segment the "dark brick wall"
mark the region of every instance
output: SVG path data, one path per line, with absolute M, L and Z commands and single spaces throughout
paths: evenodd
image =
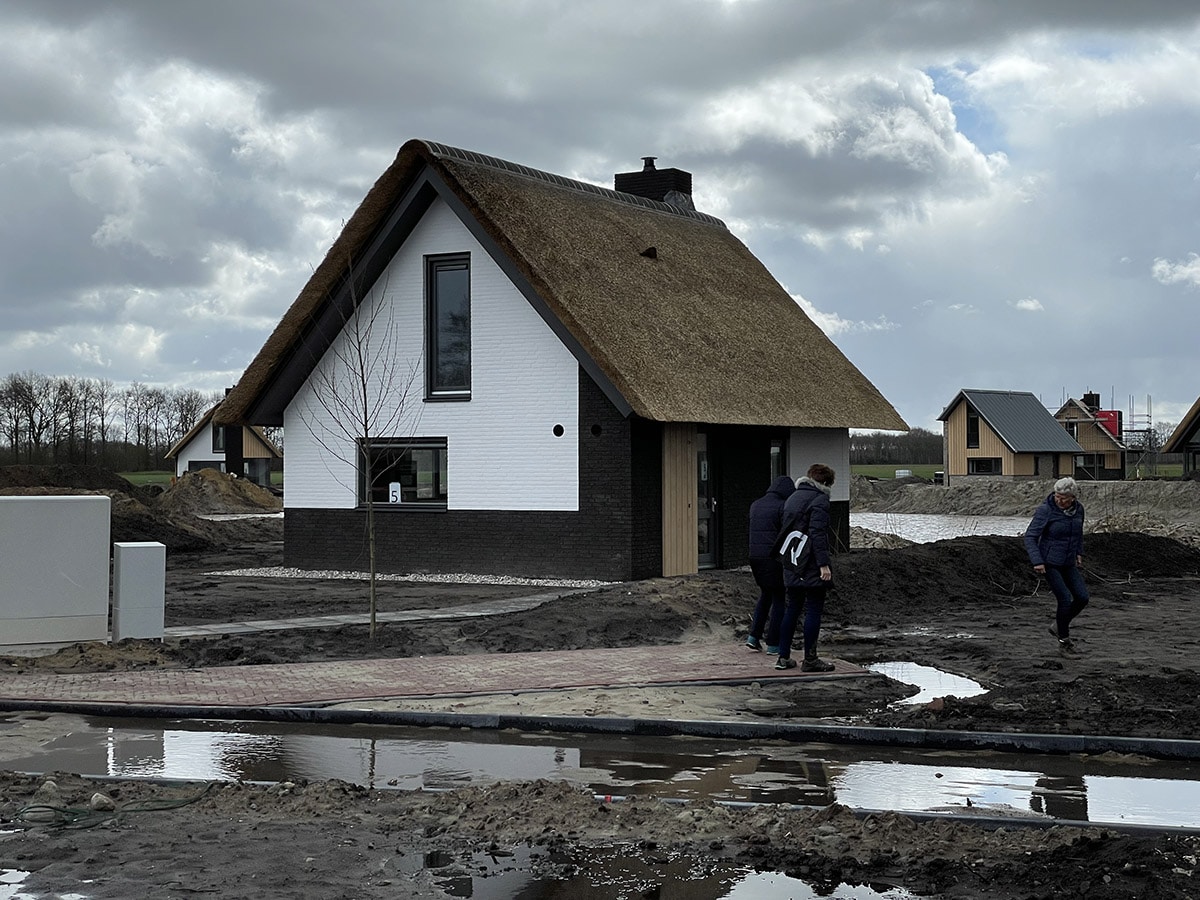
M 537 577 L 549 576 L 622 580 L 644 577 L 646 551 L 634 537 L 632 429 L 642 427 L 622 417 L 590 378 L 580 370 L 580 510 L 576 512 L 512 511 L 415 511 L 383 507 L 376 510 L 377 565 L 380 572 L 426 572 L 504 574 Z M 285 518 L 285 565 L 306 568 L 367 569 L 366 510 L 288 509 Z M 639 563 L 634 563 L 634 544 L 638 545 Z M 643 491 L 648 476 L 638 474 Z M 661 550 L 655 572 L 661 572 Z
M 631 416 L 632 448 L 632 503 L 633 515 L 631 559 L 632 563 L 632 578 L 641 579 L 660 576 L 662 572 L 663 545 L 662 536 L 662 424 Z

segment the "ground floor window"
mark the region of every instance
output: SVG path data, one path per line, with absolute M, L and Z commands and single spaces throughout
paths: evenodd
M 374 503 L 446 508 L 448 499 L 447 458 L 447 442 L 445 438 L 412 438 L 408 439 L 374 439 L 365 447 L 370 456 L 371 477 L 368 485 L 366 459 L 361 455 L 359 462 L 359 503 L 365 503 L 369 495 Z
M 997 475 L 1002 474 L 1001 458 L 992 458 L 972 457 L 967 459 L 968 465 L 968 474 L 977 475 Z

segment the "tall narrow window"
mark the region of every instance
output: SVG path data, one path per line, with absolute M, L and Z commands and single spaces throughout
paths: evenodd
M 972 411 L 968 411 L 967 416 L 967 421 L 966 444 L 967 448 L 976 449 L 980 448 L 980 422 L 978 414 Z
M 469 255 L 464 254 L 426 257 L 426 285 L 427 397 L 434 399 L 469 399 L 471 388 L 471 328 Z
M 225 450 L 225 431 L 224 426 L 213 425 L 212 430 L 212 449 L 214 453 L 223 453 Z

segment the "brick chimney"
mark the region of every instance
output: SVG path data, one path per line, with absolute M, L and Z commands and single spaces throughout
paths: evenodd
M 614 181 L 615 190 L 689 209 L 694 209 L 691 198 L 692 188 L 692 174 L 676 168 L 659 169 L 655 167 L 656 156 L 643 156 L 644 168 L 640 172 L 616 173 Z

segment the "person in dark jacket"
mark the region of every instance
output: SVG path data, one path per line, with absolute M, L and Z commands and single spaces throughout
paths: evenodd
M 801 571 L 783 570 L 787 603 L 780 629 L 780 643 L 776 669 L 794 668 L 797 664 L 790 654 L 798 622 L 803 611 L 803 659 L 800 670 L 807 672 L 825 672 L 834 670 L 834 665 L 818 657 L 816 651 L 825 599 L 832 580 L 829 548 L 830 492 L 835 480 L 835 471 L 823 463 L 810 466 L 806 476 L 797 480 L 796 490 L 785 502 L 781 532 L 801 531 L 808 535 L 811 551 Z
M 1053 491 L 1036 510 L 1024 536 L 1024 543 L 1035 572 L 1044 576 L 1057 601 L 1056 620 L 1049 630 L 1058 640 L 1060 649 L 1069 651 L 1075 648 L 1069 636 L 1070 623 L 1089 603 L 1089 594 L 1080 571 L 1082 565 L 1084 509 L 1077 499 L 1077 486 L 1073 478 L 1065 477 L 1056 481 Z
M 749 548 L 750 566 L 756 583 L 760 589 L 760 595 L 754 611 L 746 646 L 753 651 L 762 651 L 764 632 L 767 652 L 778 654 L 779 632 L 784 610 L 785 594 L 783 568 L 773 551 L 780 532 L 784 502 L 797 489 L 790 476 L 780 475 L 775 478 L 767 492 L 750 506 L 749 519 Z

